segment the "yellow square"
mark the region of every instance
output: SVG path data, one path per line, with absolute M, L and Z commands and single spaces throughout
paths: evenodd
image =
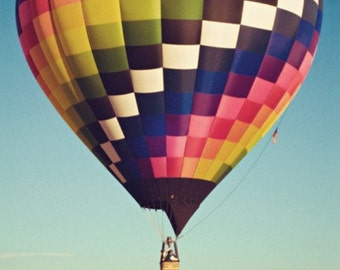
M 68 115 L 69 119 L 74 123 L 77 128 L 78 126 L 77 130 L 78 130 L 86 125 L 85 124 L 83 120 L 81 118 L 77 112 L 74 108 L 72 105 L 71 107 L 66 110 L 66 115 Z
M 121 22 L 121 20 L 120 5 L 118 0 L 87 0 L 83 2 L 84 15 L 85 17 L 86 25 L 94 25 L 111 23 L 116 22 Z
M 238 143 L 241 145 L 245 146 L 249 144 L 249 143 L 259 130 L 258 128 L 257 128 L 253 125 L 249 125 L 249 126 Z
M 263 136 L 263 134 L 261 134 L 261 130 L 258 130 L 258 131 L 251 139 L 246 146 L 246 150 L 249 152 L 259 141 Z
M 58 59 L 58 60 L 48 64 L 50 65 L 50 66 L 53 71 L 56 78 L 59 83 L 59 84 L 63 84 L 72 80 L 74 78 L 70 76 L 73 75 L 69 72 L 68 72 L 62 59 Z
M 55 30 L 53 27 L 51 20 L 51 14 L 47 12 L 40 15 L 33 20 L 34 27 L 39 41 L 41 41 L 45 39 L 54 35 L 55 35 Z
M 55 36 L 51 36 L 50 38 L 43 40 L 40 44 L 48 63 L 50 64 L 61 59 L 61 57 L 58 45 L 57 44 L 57 40 L 56 42 Z
M 82 26 L 82 27 L 74 29 L 71 30 L 60 34 L 60 40 L 62 44 L 63 49 L 66 56 L 73 55 L 88 51 L 92 51 L 88 40 L 87 31 L 85 26 Z
M 225 161 L 225 163 L 229 165 L 234 168 L 236 165 L 246 154 L 247 153 L 244 146 L 237 144 L 236 146 L 230 154 Z
M 71 106 L 73 101 L 68 98 L 65 94 L 63 89 L 62 88 L 56 80 L 54 75 L 51 70 L 50 67 L 46 67 L 46 68 L 41 70 L 40 72 L 41 76 L 53 95 L 62 108 L 64 110 L 65 110 Z
M 56 81 L 55 77 L 49 66 L 48 66 L 45 68 L 40 70 L 39 72 L 44 82 L 49 89 L 52 93 L 56 90 L 54 89 L 58 89 L 60 88 L 60 84 Z
M 205 176 L 206 179 L 214 179 L 214 178 L 221 167 L 223 163 L 222 161 L 214 160 L 211 164 Z
M 160 19 L 161 17 L 161 5 L 159 0 L 123 0 L 119 2 L 121 2 L 122 18 L 123 21 L 144 20 L 156 19 Z
M 98 72 L 93 56 L 91 52 L 85 52 L 85 53 L 74 55 L 68 56 L 67 60 L 70 65 L 70 67 L 75 78 L 78 78 L 90 76 L 98 73 Z
M 212 165 L 212 160 L 210 159 L 202 159 L 202 157 L 199 161 L 198 165 L 195 171 L 194 178 L 205 179 L 206 176 L 205 176 L 210 167 L 211 163 Z
M 49 100 L 59 114 L 63 117 L 64 112 L 65 112 L 60 105 L 53 95 L 54 94 L 49 93 L 47 97 L 48 97 Z
M 47 66 L 48 64 L 48 63 L 42 51 L 40 44 L 39 44 L 30 49 L 30 54 L 35 65 L 38 70 L 39 70 Z
M 229 155 L 236 145 L 237 144 L 227 141 L 225 141 L 219 151 L 216 157 L 216 159 L 221 161 L 225 161 Z
M 54 9 L 52 13 L 54 23 L 59 33 L 65 32 L 75 28 L 78 28 L 85 25 L 83 12 L 82 7 L 80 2 L 74 4 L 68 5 Z

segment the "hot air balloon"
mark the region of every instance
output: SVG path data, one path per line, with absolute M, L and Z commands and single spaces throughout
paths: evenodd
M 322 0 L 100 0 L 16 0 L 17 26 L 21 44 L 28 63 L 36 79 L 50 101 L 72 130 L 132 196 L 142 208 L 163 210 L 167 215 L 177 237 L 201 203 L 216 186 L 225 177 L 268 131 L 283 113 L 298 91 L 313 61 L 319 38 L 322 15 Z

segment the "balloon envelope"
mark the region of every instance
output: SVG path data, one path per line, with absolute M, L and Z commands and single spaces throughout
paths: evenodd
M 261 1 L 221 0 L 17 0 L 16 7 L 18 33 L 26 59 L 36 79 L 51 102 L 63 118 L 84 143 L 137 201 L 141 207 L 165 210 L 177 236 L 187 222 L 213 188 L 221 181 L 266 133 L 284 111 L 296 94 L 311 65 L 317 46 L 321 24 L 322 0 L 265 0 Z

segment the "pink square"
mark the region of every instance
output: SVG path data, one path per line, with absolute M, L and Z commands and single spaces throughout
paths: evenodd
M 213 116 L 205 116 L 195 115 L 191 115 L 188 135 L 193 137 L 197 137 L 201 138 L 203 137 L 207 137 L 211 128 L 214 118 Z
M 39 43 L 39 42 L 34 29 L 33 23 L 28 23 L 23 29 L 23 31 L 20 37 L 20 41 L 22 42 L 24 52 L 26 53 L 28 52 Z
M 234 97 L 225 95 L 223 95 L 216 116 L 220 118 L 229 119 L 236 119 L 238 114 L 240 111 L 245 101 L 245 98 Z
M 263 104 L 268 96 L 274 85 L 274 83 L 268 81 L 257 77 L 255 80 L 248 97 L 247 99 L 258 103 Z
M 50 5 L 49 1 L 43 0 L 31 0 L 28 2 L 33 2 L 33 4 L 30 4 L 31 8 L 32 13 L 33 11 L 33 16 L 36 17 L 43 13 L 51 11 L 50 10 Z
M 307 74 L 312 64 L 313 59 L 312 55 L 308 52 L 307 52 L 303 61 L 299 69 L 300 73 L 302 74 L 303 78 L 306 77 Z
M 180 177 L 183 165 L 183 157 L 179 157 L 181 158 L 167 158 L 167 177 Z
M 286 92 L 286 90 L 281 87 L 277 86 L 273 88 L 273 90 L 266 101 L 265 104 L 266 105 L 272 109 L 275 109 L 277 105 L 280 101 L 283 96 Z
M 166 136 L 166 148 L 167 156 L 170 157 L 183 157 L 186 143 L 186 136 Z
M 23 1 L 25 2 L 21 2 L 19 6 L 18 11 L 20 19 L 20 24 L 22 28 L 33 20 L 31 10 L 30 4 L 31 5 L 30 1 Z
M 298 72 L 298 70 L 294 67 L 288 63 L 286 63 L 278 79 L 277 84 L 278 85 L 283 88 L 285 89 L 289 88 L 290 85 L 292 81 L 297 76 Z
M 162 177 L 166 177 L 167 175 L 167 170 L 166 157 L 151 157 L 151 162 L 154 174 L 154 177 L 157 178 Z
M 40 72 L 37 68 L 30 54 L 26 55 L 24 56 L 26 56 L 26 60 L 28 64 L 31 69 L 31 71 L 36 79 L 40 74 Z
M 296 92 L 300 87 L 302 83 L 303 79 L 303 78 L 302 74 L 298 72 L 297 75 L 292 81 L 289 87 L 289 88 L 286 89 L 287 91 L 290 95 L 294 95 Z

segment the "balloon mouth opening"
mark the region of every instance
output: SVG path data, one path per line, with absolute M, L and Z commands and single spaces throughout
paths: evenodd
M 142 208 L 159 210 L 163 210 L 167 215 L 174 231 L 177 237 L 179 235 L 189 220 L 199 207 L 202 201 L 206 198 L 216 185 L 215 183 L 200 179 L 182 178 L 152 178 L 148 179 L 129 180 L 123 185 L 126 189 L 134 198 Z

